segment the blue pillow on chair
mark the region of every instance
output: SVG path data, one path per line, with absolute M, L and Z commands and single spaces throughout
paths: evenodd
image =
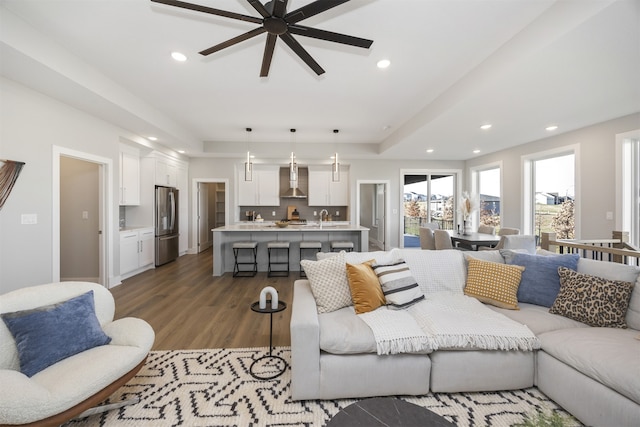
M 58 303 L 29 310 L 10 313 L 3 313 L 1 316 L 16 341 L 22 373 L 30 377 L 59 361 L 94 347 L 109 344 L 112 339 L 104 333 L 95 313 L 93 290 L 77 297 Z
M 548 307 L 552 306 L 560 290 L 560 279 L 558 271 L 558 267 L 565 267 L 573 270 L 577 270 L 579 254 L 572 254 L 548 256 L 533 255 L 522 253 L 512 253 L 511 256 L 505 258 L 506 263 L 525 267 L 517 294 L 518 302 L 535 304 L 541 306 Z

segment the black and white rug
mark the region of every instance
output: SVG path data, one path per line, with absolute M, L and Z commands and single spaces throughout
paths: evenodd
M 290 368 L 273 380 L 256 380 L 248 373 L 252 362 L 268 353 L 268 348 L 152 351 L 139 374 L 104 403 L 112 403 L 136 397 L 140 398 L 140 403 L 69 422 L 66 427 L 93 426 L 245 426 L 323 426 L 342 408 L 356 401 L 352 399 L 328 401 L 290 401 Z M 535 388 L 514 391 L 477 393 L 440 393 L 417 397 L 401 397 L 406 401 L 425 407 L 459 426 L 509 426 L 522 423 L 526 416 L 542 412 L 548 414 L 558 412 L 568 417 L 564 411 Z M 290 363 L 290 347 L 278 347 L 272 352 Z M 580 425 L 572 419 L 571 425 Z M 274 367 L 264 366 L 267 371 Z

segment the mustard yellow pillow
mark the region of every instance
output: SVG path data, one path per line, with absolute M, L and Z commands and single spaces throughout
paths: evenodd
M 356 314 L 366 313 L 374 310 L 381 306 L 385 305 L 386 301 L 379 281 L 371 266 L 374 260 L 371 260 L 364 263 L 355 265 L 346 263 L 348 281 Z
M 473 297 L 482 302 L 499 307 L 508 309 L 519 310 L 517 296 L 518 287 L 519 287 L 524 267 L 520 266 L 497 263 L 475 259 L 470 257 L 468 260 L 468 272 L 466 285 L 464 291 L 465 295 Z

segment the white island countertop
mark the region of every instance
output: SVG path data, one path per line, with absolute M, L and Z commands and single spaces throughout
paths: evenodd
M 241 232 L 252 231 L 258 232 L 260 231 L 271 232 L 275 231 L 282 232 L 321 231 L 357 231 L 368 230 L 368 228 L 360 226 L 352 226 L 349 222 L 335 221 L 324 221 L 321 226 L 318 222 L 312 222 L 305 224 L 299 224 L 289 225 L 286 227 L 277 227 L 274 222 L 266 222 L 239 223 L 216 228 L 212 230 L 217 232 L 222 231 L 230 232 L 237 231 L 243 231 Z

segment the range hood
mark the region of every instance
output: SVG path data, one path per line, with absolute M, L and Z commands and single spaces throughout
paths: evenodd
M 288 190 L 286 190 L 282 195 L 281 193 L 281 198 L 302 199 L 306 199 L 307 197 L 305 193 L 300 189 L 296 186 L 296 181 L 290 181 L 290 185 Z
M 287 199 L 307 199 L 308 173 L 308 169 L 305 167 L 298 167 L 298 181 L 293 181 L 289 180 L 289 168 L 282 167 L 280 170 L 280 197 Z

